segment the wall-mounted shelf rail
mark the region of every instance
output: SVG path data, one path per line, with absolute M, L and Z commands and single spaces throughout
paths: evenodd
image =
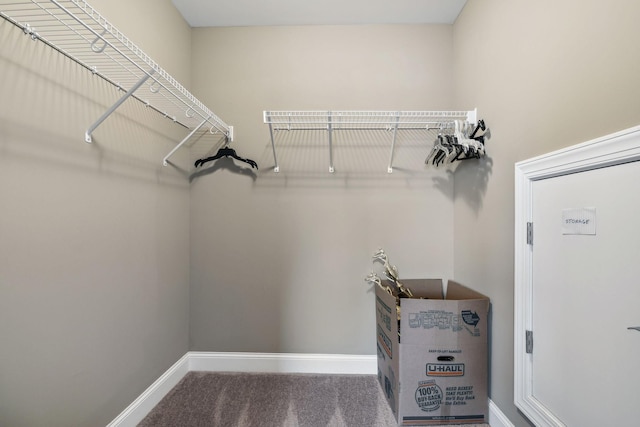
M 281 131 L 289 131 L 304 130 L 309 131 L 318 130 L 327 132 L 329 155 L 329 170 L 332 174 L 335 170 L 333 163 L 333 132 L 344 130 L 377 130 L 389 132 L 391 140 L 390 157 L 387 171 L 392 174 L 394 153 L 398 131 L 412 129 L 423 129 L 427 130 L 438 129 L 454 129 L 455 121 L 462 121 L 474 125 L 477 121 L 477 112 L 475 109 L 470 111 L 263 111 L 264 124 L 268 124 L 269 128 L 275 165 L 274 171 L 279 172 L 274 133 Z
M 163 159 L 163 164 L 167 166 L 168 158 L 198 130 L 207 124 L 210 132 L 223 134 L 228 140 L 233 140 L 233 127 L 228 125 L 212 112 L 138 47 L 111 24 L 86 2 L 79 0 L 51 0 L 47 1 L 25 0 L 0 0 L 0 16 L 20 28 L 33 39 L 41 41 L 110 83 L 125 93 L 122 97 L 88 128 L 85 134 L 85 142 L 92 142 L 92 132 L 129 97 L 134 98 L 161 114 L 188 129 L 193 131 Z

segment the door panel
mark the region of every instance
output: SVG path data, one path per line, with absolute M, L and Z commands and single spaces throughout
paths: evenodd
M 627 329 L 632 326 L 640 326 L 640 184 L 640 162 L 629 163 L 533 181 L 532 186 L 532 217 L 534 228 L 532 259 L 532 328 L 534 335 L 534 348 L 532 356 L 532 378 L 533 396 L 566 425 L 580 427 L 614 425 L 636 425 L 640 416 L 640 392 L 636 389 L 640 383 L 640 331 Z M 563 209 L 595 208 L 595 234 L 563 234 Z

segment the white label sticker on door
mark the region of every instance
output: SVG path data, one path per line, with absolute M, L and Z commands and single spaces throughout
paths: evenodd
M 596 235 L 596 209 L 591 207 L 587 208 L 578 208 L 562 209 L 562 234 L 567 235 Z

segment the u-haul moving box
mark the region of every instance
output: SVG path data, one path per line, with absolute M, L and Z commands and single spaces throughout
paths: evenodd
M 397 320 L 395 297 L 376 285 L 376 300 L 378 379 L 399 425 L 444 425 L 488 422 L 488 402 L 487 379 L 488 371 L 487 326 L 489 306 L 489 298 L 453 281 L 448 282 L 445 296 L 441 279 L 411 279 L 400 281 L 413 292 L 414 298 L 400 298 L 401 321 Z

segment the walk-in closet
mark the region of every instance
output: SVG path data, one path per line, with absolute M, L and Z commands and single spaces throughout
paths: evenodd
M 531 424 L 516 404 L 519 331 L 514 330 L 516 212 L 514 167 L 518 162 L 636 126 L 640 115 L 639 57 L 632 50 L 639 37 L 639 2 L 500 2 L 495 0 L 345 1 L 275 2 L 172 0 L 0 0 L 0 426 L 135 426 L 182 377 L 195 381 L 201 371 L 327 372 L 363 376 L 362 385 L 376 374 L 376 290 L 365 279 L 372 271 L 372 256 L 383 247 L 404 279 L 452 279 L 490 298 L 488 370 L 489 422 L 492 427 L 527 427 Z M 632 197 L 633 182 L 623 182 L 620 197 Z M 296 419 L 287 406 L 281 408 L 282 419 Z M 364 417 L 374 426 L 386 417 Z M 344 413 L 343 419 L 357 425 L 356 416 Z

